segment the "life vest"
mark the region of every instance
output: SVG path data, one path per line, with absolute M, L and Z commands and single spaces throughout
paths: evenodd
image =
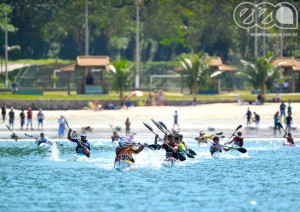
M 134 162 L 134 161 L 131 154 L 128 152 L 128 147 L 124 148 L 118 153 L 118 154 L 115 159 L 115 161 L 124 160 L 129 160 L 133 162 Z
M 234 143 L 236 145 L 242 147 L 243 145 L 243 138 L 237 136 L 236 138 L 235 136 Z

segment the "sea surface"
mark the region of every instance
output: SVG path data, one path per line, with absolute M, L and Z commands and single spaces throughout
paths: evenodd
M 285 211 L 294 212 L 299 211 L 300 205 L 300 142 L 296 140 L 297 147 L 287 147 L 282 145 L 283 139 L 245 139 L 245 147 L 248 151 L 244 154 L 234 150 L 213 156 L 209 154 L 208 146 L 198 145 L 196 141 L 186 139 L 188 147 L 197 153 L 196 158 L 190 158 L 174 167 L 165 166 L 163 162 L 164 150 L 154 151 L 147 148 L 139 154 L 134 156 L 136 162 L 135 167 L 125 171 L 118 171 L 113 168 L 116 144 L 108 140 L 91 140 L 91 157 L 89 161 L 83 162 L 72 162 L 75 144 L 64 140 L 51 140 L 58 143 L 50 148 L 38 148 L 31 139 L 17 142 L 9 140 L 0 142 L 0 211 L 89 211 L 191 211 Z M 147 139 L 141 139 L 140 142 L 154 142 Z

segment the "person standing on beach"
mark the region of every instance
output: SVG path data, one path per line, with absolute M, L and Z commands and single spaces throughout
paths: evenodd
M 260 120 L 260 116 L 255 112 L 254 113 L 254 117 L 256 125 L 256 129 L 260 128 L 259 127 Z
M 292 121 L 292 117 L 291 114 L 288 114 L 288 115 L 285 120 L 286 122 L 286 129 L 285 130 L 286 132 L 290 132 L 291 128 Z
M 249 106 L 245 115 L 247 117 L 247 121 L 246 125 L 250 124 L 251 126 L 251 118 L 252 114 L 249 108 Z
M 59 138 L 63 138 L 64 136 L 65 125 L 66 123 L 65 118 L 61 115 L 59 119 L 58 120 L 59 125 L 58 132 L 58 136 Z
M 284 119 L 286 117 L 286 113 L 285 112 L 286 106 L 282 100 L 282 103 L 280 105 L 280 120 L 282 120 L 282 116 Z
M 292 115 L 292 109 L 291 102 L 288 103 L 287 112 L 288 116 L 289 114 Z
M 4 104 L 1 108 L 1 111 L 3 123 L 5 122 L 6 114 L 6 107 Z
M 280 127 L 281 129 L 280 125 L 281 127 L 279 115 L 279 111 L 277 111 L 274 116 L 274 136 L 276 133 L 277 128 L 279 132 L 281 135 L 281 130 Z
M 125 123 L 126 131 L 126 136 L 129 136 L 130 134 L 130 127 L 131 123 L 128 117 L 127 118 Z
M 173 116 L 174 120 L 173 124 L 173 128 L 172 128 L 174 132 L 175 124 L 178 128 L 178 130 L 177 130 L 179 133 L 180 129 L 178 122 L 178 113 L 176 109 L 175 112 Z
M 38 131 L 40 128 L 41 125 L 41 130 L 43 130 L 43 125 L 44 117 L 44 113 L 43 115 L 42 110 L 40 107 L 38 114 L 37 113 L 38 125 Z
M 27 129 L 25 130 L 28 130 L 28 125 L 32 126 L 31 127 L 31 130 L 33 130 L 32 121 L 32 115 L 33 117 L 32 109 L 33 108 L 29 107 L 27 113 Z
M 11 107 L 11 111 L 9 113 L 9 127 L 13 130 L 14 121 L 15 117 L 14 109 L 15 108 Z
M 23 130 L 23 127 L 25 123 L 25 114 L 23 108 L 20 114 L 20 120 L 21 130 Z

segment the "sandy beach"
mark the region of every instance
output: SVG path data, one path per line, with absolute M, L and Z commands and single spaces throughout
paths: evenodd
M 205 131 L 207 135 L 216 132 L 223 132 L 225 136 L 230 136 L 239 124 L 243 125 L 242 131 L 245 137 L 256 138 L 278 138 L 284 135 L 274 135 L 274 131 L 269 127 L 273 126 L 273 117 L 276 111 L 279 111 L 279 107 L 280 103 L 267 103 L 263 105 L 243 105 L 236 103 L 206 104 L 194 106 L 179 107 L 163 106 L 139 107 L 133 107 L 128 109 L 95 111 L 91 110 L 69 110 L 43 111 L 45 118 L 44 127 L 44 131 L 49 138 L 57 139 L 58 123 L 58 118 L 62 115 L 66 117 L 71 128 L 77 129 L 79 132 L 83 126 L 90 126 L 94 129 L 90 132 L 87 132 L 90 139 L 109 139 L 112 133 L 109 124 L 121 126 L 120 135 L 125 135 L 125 121 L 128 116 L 131 122 L 131 132 L 137 132 L 136 138 L 152 138 L 153 134 L 143 125 L 143 121 L 151 124 L 154 130 L 162 135 L 158 129 L 153 124 L 150 119 L 152 118 L 156 120 L 163 121 L 170 130 L 173 126 L 173 119 L 174 111 L 177 110 L 179 115 L 178 120 L 181 132 L 185 138 L 190 139 L 199 135 L 199 131 Z M 20 130 L 19 110 L 15 110 L 16 119 L 15 120 L 14 131 L 22 138 L 26 138 L 23 133 L 27 132 L 37 136 L 41 132 L 37 130 L 37 121 L 36 117 L 38 111 L 33 111 L 33 131 Z M 299 130 L 300 123 L 298 111 L 300 111 L 300 103 L 291 103 L 293 122 L 292 126 L 297 128 L 292 131 L 293 137 L 299 137 Z M 248 106 L 252 113 L 255 112 L 261 116 L 260 128 L 256 131 L 254 123 L 246 128 L 246 118 L 245 116 Z M 0 138 L 5 139 L 9 138 L 11 133 L 5 126 L 8 122 L 8 116 L 0 129 Z M 64 135 L 66 139 L 67 128 Z M 27 123 L 25 121 L 25 130 Z

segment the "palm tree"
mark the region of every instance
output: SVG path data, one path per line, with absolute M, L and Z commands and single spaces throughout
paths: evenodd
M 257 89 L 260 89 L 260 93 L 263 99 L 264 97 L 265 99 L 266 89 L 267 88 L 271 89 L 274 83 L 274 81 L 280 77 L 280 71 L 279 73 L 280 66 L 274 66 L 271 61 L 273 60 L 273 56 L 272 58 L 270 51 L 266 57 L 259 57 L 255 59 L 252 63 L 242 60 L 241 61 L 245 68 L 245 72 L 244 73 L 248 78 L 253 87 Z
M 193 54 L 189 55 L 182 55 L 178 57 L 179 60 L 183 68 L 184 69 L 182 74 L 187 76 L 187 82 L 189 87 L 192 92 L 194 100 L 196 100 L 198 94 L 199 88 L 206 89 L 210 83 L 209 70 L 209 59 L 201 59 L 201 58 L 203 54 L 204 53 L 200 52 L 196 55 Z
M 129 66 L 127 60 L 120 60 L 113 62 L 110 66 L 110 68 L 113 74 L 113 87 L 116 91 L 120 93 L 120 96 L 122 99 L 123 95 L 123 91 L 127 88 L 129 84 L 130 72 Z

